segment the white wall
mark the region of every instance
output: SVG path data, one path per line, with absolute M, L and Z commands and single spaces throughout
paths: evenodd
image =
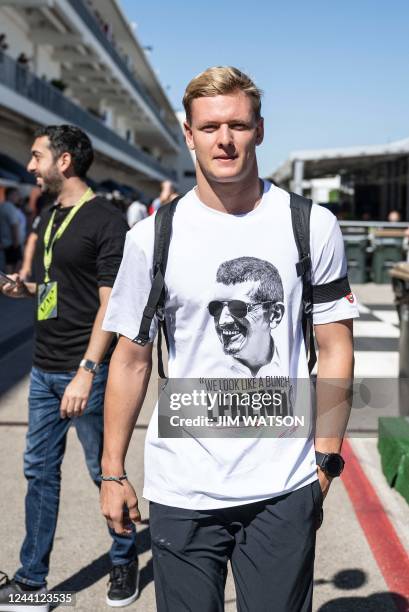
M 135 141 L 133 127 L 132 122 L 127 116 L 121 115 L 116 115 L 116 131 L 125 139 L 127 139 L 127 132 L 129 131 L 131 136 L 127 140 L 132 143 Z
M 9 8 L 0 8 L 0 33 L 6 34 L 6 42 L 8 45 L 7 54 L 15 59 L 23 52 L 30 58 L 33 56 L 33 46 L 29 39 L 28 26 L 19 16 L 16 12 Z
M 103 100 L 101 100 L 100 106 L 100 110 L 101 114 L 105 114 L 105 122 L 106 126 L 113 129 L 115 128 L 115 124 L 114 111 L 112 107 L 107 103 Z
M 34 52 L 35 64 L 34 69 L 35 73 L 41 78 L 45 77 L 48 82 L 54 79 L 60 79 L 61 75 L 61 67 L 60 63 L 52 59 L 52 48 L 48 45 L 34 45 Z

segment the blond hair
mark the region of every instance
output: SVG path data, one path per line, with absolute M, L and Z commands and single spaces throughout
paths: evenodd
M 186 88 L 183 100 L 183 104 L 186 114 L 186 119 L 189 124 L 191 123 L 191 107 L 192 101 L 196 98 L 230 94 L 238 90 L 243 92 L 250 97 L 256 119 L 260 119 L 261 107 L 261 100 L 262 92 L 248 76 L 235 67 L 229 66 L 218 66 L 209 68 L 192 79 Z

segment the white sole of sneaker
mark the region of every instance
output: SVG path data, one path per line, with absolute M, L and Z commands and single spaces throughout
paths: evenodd
M 106 599 L 106 603 L 111 607 L 124 607 L 129 605 L 135 601 L 138 598 L 139 594 L 139 584 L 140 572 L 138 571 L 136 583 L 136 589 L 133 595 L 128 598 L 121 600 L 111 600 L 107 595 Z
M 20 605 L 12 604 L 0 604 L 0 612 L 49 612 L 49 604 L 39 605 L 33 606 L 35 605 L 18 604 Z

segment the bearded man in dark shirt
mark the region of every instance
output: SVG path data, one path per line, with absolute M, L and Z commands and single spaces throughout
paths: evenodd
M 54 195 L 54 203 L 42 211 L 34 260 L 34 282 L 24 282 L 16 275 L 10 275 L 15 282 L 3 286 L 3 293 L 14 298 L 33 297 L 36 313 L 34 360 L 29 391 L 29 422 L 24 460 L 24 469 L 28 484 L 26 499 L 26 534 L 20 553 L 21 566 L 12 580 L 4 579 L 0 591 L 0 605 L 10 603 L 10 595 L 31 591 L 42 593 L 45 589 L 58 514 L 62 463 L 69 426 L 74 425 L 83 448 L 88 469 L 94 482 L 99 486 L 101 477 L 100 461 L 103 441 L 103 404 L 109 359 L 113 351 L 114 335 L 103 331 L 101 325 L 111 290 L 120 264 L 127 227 L 119 212 L 109 202 L 95 195 L 85 182 L 86 174 L 93 161 L 93 149 L 88 136 L 78 128 L 70 125 L 42 127 L 35 135 L 28 170 L 34 174 L 41 189 Z M 138 571 L 135 542 L 135 529 L 131 527 L 129 536 L 119 536 L 111 529 L 112 545 L 110 553 L 112 564 L 107 600 L 108 605 L 123 606 L 132 603 L 138 595 Z M 48 612 L 48 603 L 37 609 Z

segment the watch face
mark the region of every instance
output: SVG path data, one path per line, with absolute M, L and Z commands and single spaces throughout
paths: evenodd
M 335 477 L 338 476 L 342 473 L 344 466 L 344 461 L 340 455 L 336 454 L 329 454 L 325 463 L 325 470 L 329 476 Z

